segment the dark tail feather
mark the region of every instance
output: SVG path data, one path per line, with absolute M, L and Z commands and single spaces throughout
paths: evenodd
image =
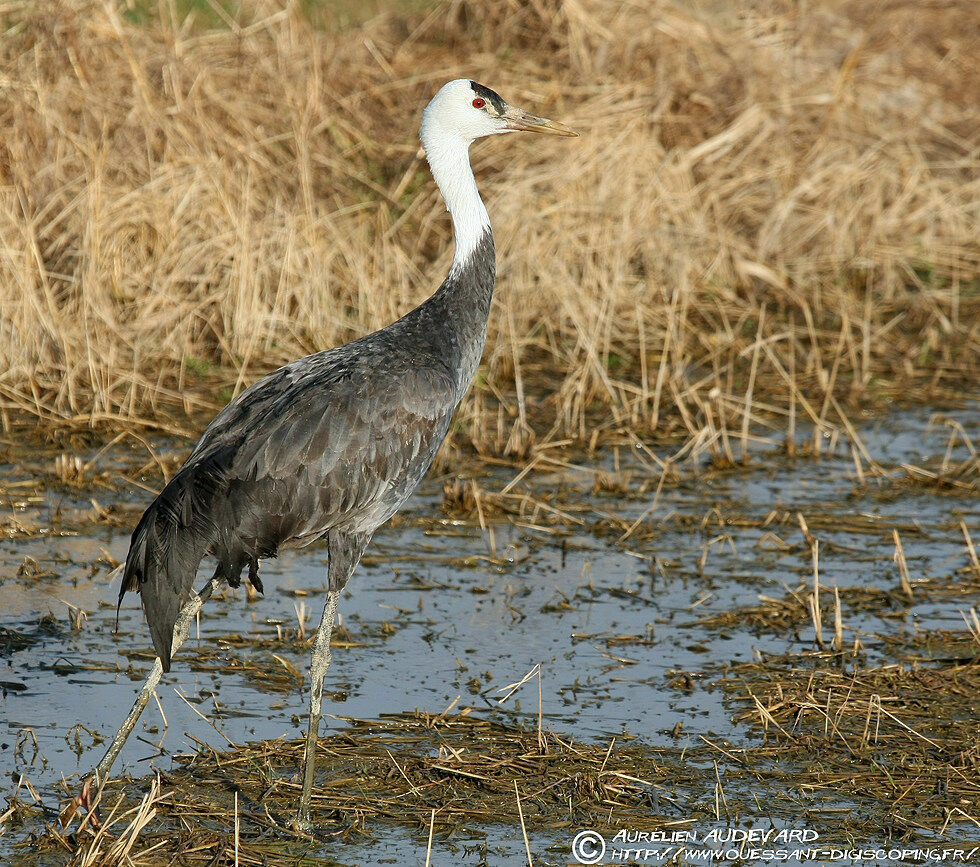
M 176 475 L 143 515 L 132 536 L 119 593 L 119 605 L 128 590 L 140 591 L 142 604 L 155 650 L 162 663 L 164 671 L 170 671 L 173 631 L 179 612 L 188 599 L 198 567 L 206 552 L 210 542 L 207 522 L 199 518 L 208 513 L 196 499 L 202 492 L 192 471 Z

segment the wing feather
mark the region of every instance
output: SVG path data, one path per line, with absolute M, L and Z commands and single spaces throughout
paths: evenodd
M 382 358 L 337 356 L 328 351 L 284 367 L 247 390 L 214 418 L 184 467 L 146 512 L 134 536 L 120 593 L 139 587 L 155 648 L 169 671 L 170 638 L 177 613 L 189 595 L 197 568 L 207 550 L 219 559 L 218 573 L 235 585 L 244 566 L 255 572 L 257 559 L 272 555 L 284 544 L 309 542 L 336 527 L 347 528 L 364 540 L 402 505 L 424 475 L 444 437 L 457 401 L 456 382 L 448 369 L 431 363 L 385 367 Z

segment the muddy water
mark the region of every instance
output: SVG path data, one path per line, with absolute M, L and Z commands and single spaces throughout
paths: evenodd
M 784 513 L 819 516 L 820 580 L 822 586 L 898 588 L 891 529 L 898 526 L 912 578 L 951 576 L 968 563 L 959 520 L 980 540 L 980 509 L 969 493 L 895 484 L 859 483 L 849 449 L 841 445 L 829 455 L 792 461 L 761 449 L 750 468 L 714 472 L 704 465 L 684 483 L 665 486 L 652 509 L 657 477 L 648 458 L 621 450 L 602 459 L 602 470 L 619 480 L 615 492 L 594 493 L 591 469 L 548 470 L 523 479 L 520 488 L 559 504 L 575 504 L 578 524 L 554 529 L 499 517 L 482 530 L 476 521 L 445 517 L 440 479 L 427 482 L 400 519 L 379 532 L 340 607 L 349 646 L 335 649 L 326 687 L 325 712 L 363 718 L 414 708 L 439 712 L 452 705 L 537 723 L 539 678 L 534 677 L 501 706 L 505 689 L 541 663 L 540 692 L 544 724 L 579 740 L 628 735 L 652 744 L 681 746 L 703 735 L 751 743 L 711 679 L 726 663 L 813 646 L 813 628 L 708 628 L 699 619 L 780 596 L 812 579 L 812 560 L 799 525 L 761 520 Z M 124 559 L 130 529 L 150 495 L 122 478 L 138 460 L 121 446 L 97 457 L 90 474 L 103 483 L 80 488 L 53 483 L 50 456 L 31 456 L 12 448 L 0 478 L 6 522 L 0 546 L 0 764 L 8 792 L 24 777 L 54 806 L 59 779 L 90 770 L 129 707 L 149 661 L 148 639 L 136 596 L 127 597 L 114 634 L 116 587 L 108 583 L 109 558 Z M 325 587 L 325 549 L 308 549 L 262 564 L 266 595 L 249 602 L 239 590 L 207 604 L 199 628 L 159 690 L 163 712 L 152 702 L 115 769 L 136 776 L 170 765 L 171 753 L 302 733 L 307 697 L 292 669 L 306 672 L 308 648 L 293 637 L 301 619 L 308 633 L 317 625 Z M 867 425 L 859 431 L 866 450 L 886 469 L 964 461 L 970 453 L 959 440 L 946 453 L 952 427 L 931 421 L 929 412 L 902 412 Z M 921 600 L 903 612 L 844 610 L 845 644 L 858 637 L 871 657 L 888 655 L 882 637 L 916 636 L 934 629 L 963 629 L 962 614 L 978 599 Z M 351 863 L 421 863 L 419 840 L 394 828 L 380 840 L 345 850 Z M 452 863 L 481 863 L 481 846 L 489 846 L 491 863 L 527 863 L 515 829 L 486 829 L 486 843 L 453 852 Z M 478 478 L 484 491 L 499 491 L 518 473 L 505 468 Z M 977 435 L 978 407 L 943 414 Z M 24 833 L 22 827 L 0 835 L 0 856 Z M 112 503 L 121 510 L 107 523 L 97 510 Z M 628 541 L 618 542 L 624 529 L 643 517 Z M 327 717 L 327 726 L 341 730 L 345 722 Z

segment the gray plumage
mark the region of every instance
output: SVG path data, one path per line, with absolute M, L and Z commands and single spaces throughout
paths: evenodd
M 314 648 L 311 670 L 311 724 L 308 731 L 300 824 L 308 824 L 313 751 L 324 675 L 329 661 L 329 636 L 339 596 L 376 529 L 403 505 L 429 468 L 447 432 L 453 412 L 471 383 L 483 350 L 495 276 L 494 248 L 489 220 L 470 168 L 468 148 L 478 138 L 523 130 L 561 136 L 576 135 L 564 125 L 510 106 L 494 91 L 464 78 L 446 83 L 424 109 L 420 134 L 433 175 L 452 216 L 456 250 L 450 274 L 433 296 L 392 325 L 349 344 L 303 358 L 276 371 L 242 393 L 213 420 L 183 467 L 144 513 L 133 534 L 119 594 L 120 605 L 126 591 L 138 589 L 162 670 L 169 671 L 173 648 L 183 641 L 192 584 L 202 559 L 210 553 L 218 560 L 213 581 L 206 586 L 207 596 L 221 580 L 237 587 L 247 566 L 249 581 L 260 591 L 259 562 L 283 549 L 327 541 L 329 593 Z M 107 770 L 131 729 L 126 723 L 103 762 Z M 135 720 L 145 706 L 144 689 L 130 717 Z
M 495 276 L 494 241 L 488 229 L 464 263 L 455 267 L 435 294 L 395 323 L 351 343 L 302 358 L 278 370 L 248 388 L 215 417 L 187 461 L 143 515 L 132 536 L 119 595 L 120 603 L 127 590 L 139 590 L 154 646 L 166 672 L 170 669 L 173 627 L 179 611 L 188 598 L 201 560 L 209 553 L 219 561 L 214 575 L 237 587 L 246 566 L 250 583 L 262 591 L 257 563 L 281 550 L 327 540 L 329 589 L 342 590 L 376 529 L 402 506 L 427 472 L 448 430 L 452 414 L 470 384 L 482 354 Z

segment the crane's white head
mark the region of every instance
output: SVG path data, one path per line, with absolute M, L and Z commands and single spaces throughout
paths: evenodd
M 518 131 L 526 131 L 565 136 L 573 136 L 578 134 L 562 124 L 532 114 L 508 104 L 493 90 L 467 79 L 457 79 L 446 84 L 439 90 L 424 110 L 420 136 L 427 149 L 445 140 L 461 141 L 467 144 L 481 137 Z
M 494 91 L 467 79 L 458 79 L 443 85 L 424 110 L 420 136 L 436 182 L 452 215 L 456 242 L 454 268 L 463 265 L 489 231 L 489 218 L 476 186 L 468 158 L 468 147 L 477 138 L 522 130 L 563 136 L 576 136 L 575 132 L 562 124 L 529 113 L 509 105 Z

